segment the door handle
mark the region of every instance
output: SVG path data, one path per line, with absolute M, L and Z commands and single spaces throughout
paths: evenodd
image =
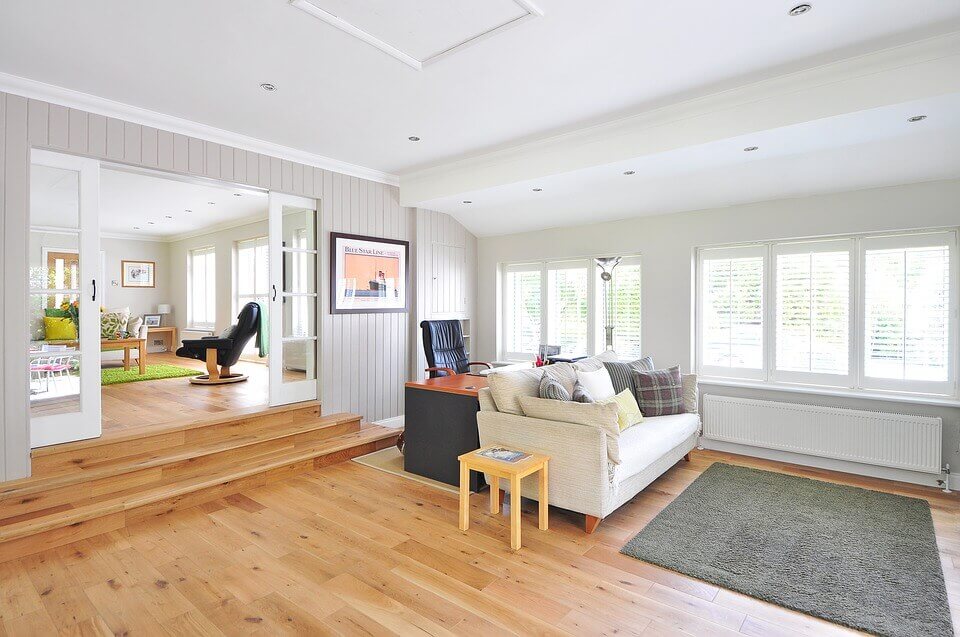
M 272 300 L 275 301 L 276 301 L 277 295 L 277 289 L 275 285 L 272 285 L 273 295 Z
M 96 279 L 92 279 L 93 290 L 92 297 L 91 301 L 96 301 L 97 292 L 96 291 Z

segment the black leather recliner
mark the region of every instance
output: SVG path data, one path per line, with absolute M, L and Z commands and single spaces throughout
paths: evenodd
M 451 375 L 469 372 L 470 367 L 476 365 L 491 367 L 490 363 L 480 362 L 470 362 L 467 354 L 460 320 L 428 320 L 420 322 L 424 350 L 428 367 L 425 371 L 429 373 L 429 378 L 434 378 L 444 375 Z
M 221 384 L 239 382 L 247 379 L 247 375 L 231 373 L 230 367 L 236 364 L 250 339 L 260 334 L 260 317 L 261 309 L 258 303 L 250 302 L 244 306 L 238 316 L 236 324 L 229 327 L 219 336 L 213 336 L 183 340 L 182 345 L 176 352 L 176 356 L 206 361 L 208 373 L 189 379 L 192 384 Z

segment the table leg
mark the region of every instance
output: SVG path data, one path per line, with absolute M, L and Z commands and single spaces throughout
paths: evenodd
M 500 510 L 500 499 L 499 476 L 492 476 L 490 486 L 490 514 L 498 514 Z
M 146 346 L 146 341 L 141 341 L 141 345 L 138 349 L 139 374 L 142 375 L 146 373 L 146 359 L 147 355 Z
M 548 462 L 545 461 L 539 473 L 539 530 L 548 530 Z
M 510 503 L 511 511 L 511 548 L 518 551 L 521 547 L 521 480 L 516 474 L 510 477 L 511 493 L 511 499 Z
M 460 461 L 460 495 L 459 526 L 460 530 L 465 531 L 469 529 L 469 510 L 470 506 L 469 499 L 470 494 L 469 483 L 470 472 L 467 463 Z
M 123 349 L 124 353 L 123 363 L 125 371 L 130 371 L 130 349 L 129 345 L 125 345 Z

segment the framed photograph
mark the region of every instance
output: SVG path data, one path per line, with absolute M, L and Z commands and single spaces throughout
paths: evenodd
M 161 327 L 161 314 L 144 314 L 144 325 L 148 327 Z
M 330 265 L 331 314 L 365 313 L 401 313 L 407 311 L 408 266 L 409 242 L 405 241 L 331 232 Z
M 155 288 L 155 262 L 145 261 L 141 261 L 121 260 L 122 284 L 123 287 Z

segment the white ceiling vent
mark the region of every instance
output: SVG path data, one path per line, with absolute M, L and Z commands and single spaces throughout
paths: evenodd
M 447 0 L 290 0 L 290 4 L 373 46 L 418 70 L 424 66 L 469 45 L 531 18 L 542 16 L 542 11 L 528 0 L 489 0 L 465 2 L 451 2 Z

